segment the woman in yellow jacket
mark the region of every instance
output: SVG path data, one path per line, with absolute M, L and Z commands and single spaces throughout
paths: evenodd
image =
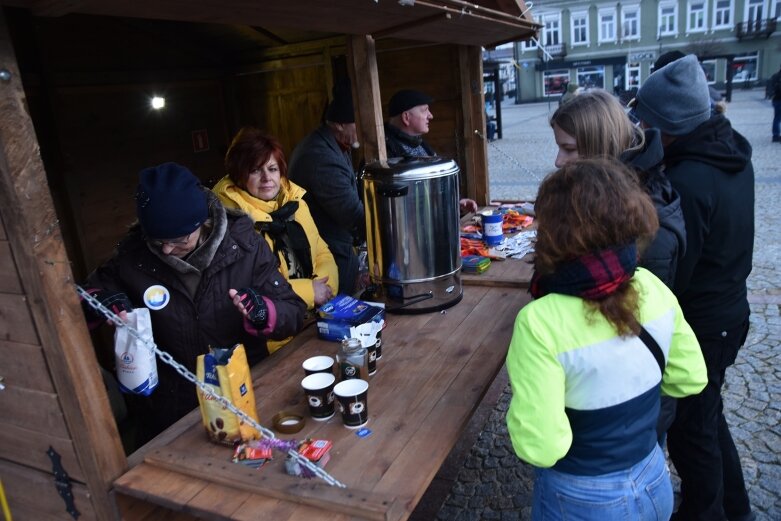
M 226 175 L 212 188 L 225 207 L 241 209 L 254 220 L 256 230 L 264 235 L 269 245 L 278 257 L 280 273 L 288 280 L 296 294 L 304 300 L 310 310 L 328 301 L 337 291 L 339 281 L 336 263 L 326 243 L 320 236 L 304 199 L 305 190 L 288 179 L 284 154 L 278 141 L 253 127 L 244 127 L 235 136 L 225 157 Z M 279 342 L 269 341 L 268 348 L 271 354 L 288 342 L 289 338 Z

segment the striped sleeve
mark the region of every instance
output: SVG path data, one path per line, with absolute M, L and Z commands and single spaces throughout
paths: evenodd
M 531 316 L 526 307 L 517 317 L 506 363 L 512 390 L 512 397 L 506 419 L 511 442 L 518 457 L 535 466 L 547 468 L 552 466 L 568 452 L 572 442 L 572 432 L 565 411 L 565 373 L 555 354 L 553 339 L 537 336 L 548 329 L 530 327 L 529 321 Z

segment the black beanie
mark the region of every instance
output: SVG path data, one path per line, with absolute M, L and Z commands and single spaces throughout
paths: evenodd
M 346 124 L 355 122 L 354 109 L 350 81 L 348 77 L 342 77 L 334 84 L 333 91 L 333 98 L 327 108 L 325 119 L 332 122 Z
M 686 56 L 684 53 L 678 50 L 672 50 L 674 51 L 669 51 L 661 55 L 654 63 L 653 67 L 653 71 L 657 71 L 664 66 L 670 63 Z
M 392 117 L 396 116 L 414 107 L 421 105 L 427 105 L 433 102 L 433 98 L 422 92 L 414 90 L 400 90 L 393 95 L 389 102 L 389 116 Z
M 187 236 L 201 226 L 208 216 L 208 207 L 205 193 L 199 180 L 185 167 L 173 162 L 170 162 L 141 170 L 139 174 L 139 183 L 136 193 L 137 217 L 146 236 L 151 239 L 173 239 Z

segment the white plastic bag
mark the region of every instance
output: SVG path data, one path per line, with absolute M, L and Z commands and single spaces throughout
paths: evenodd
M 115 361 L 117 376 L 121 390 L 125 393 L 149 396 L 158 385 L 158 377 L 156 365 L 155 352 L 131 334 L 128 327 L 116 327 L 115 334 Z M 141 338 L 148 341 L 153 339 L 152 333 L 151 320 L 149 309 L 142 307 L 127 313 L 127 324 L 140 333 Z

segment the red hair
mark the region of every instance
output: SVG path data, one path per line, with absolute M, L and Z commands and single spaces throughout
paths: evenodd
M 249 174 L 259 165 L 263 165 L 273 157 L 278 163 L 281 178 L 287 179 L 287 166 L 283 150 L 279 142 L 275 137 L 265 134 L 257 128 L 248 126 L 240 129 L 233 139 L 225 157 L 225 171 L 231 180 L 242 189 L 246 189 Z

